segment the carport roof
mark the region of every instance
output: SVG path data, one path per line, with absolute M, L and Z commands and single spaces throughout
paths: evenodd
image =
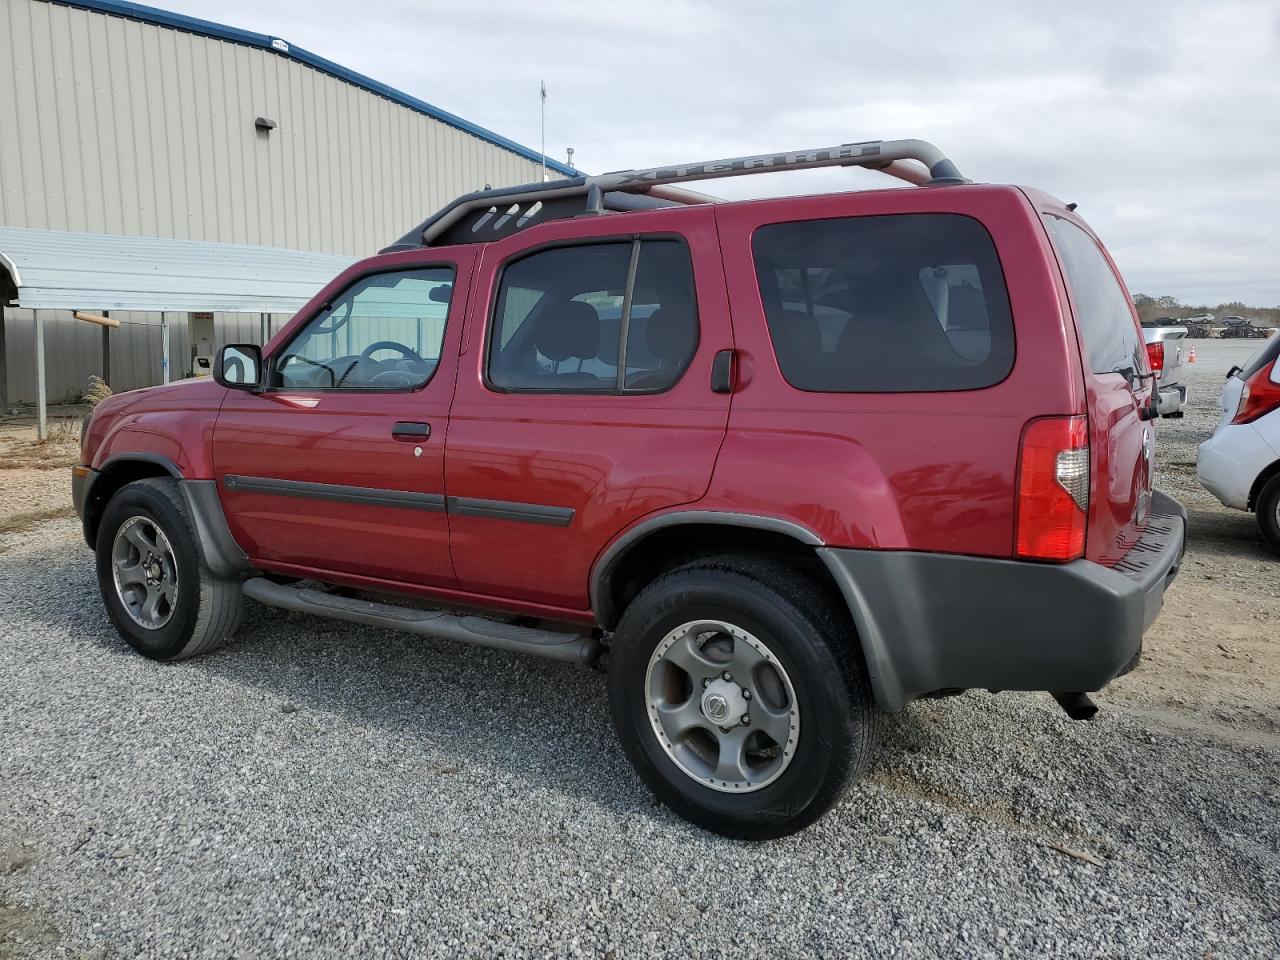
M 11 299 L 23 308 L 75 310 L 202 311 L 291 314 L 298 310 L 333 277 L 352 263 L 353 258 L 270 247 L 198 241 L 76 233 L 0 226 L 0 303 Z

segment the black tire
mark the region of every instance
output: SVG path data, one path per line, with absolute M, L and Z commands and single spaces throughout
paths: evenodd
M 1255 508 L 1258 524 L 1265 539 L 1276 552 L 1280 554 L 1280 474 L 1276 474 L 1266 483 L 1260 492 L 1255 503 Z
M 852 625 L 828 591 L 810 579 L 780 563 L 749 556 L 728 556 L 695 561 L 650 582 L 627 608 L 613 638 L 609 680 L 611 706 L 616 731 L 634 768 L 658 798 L 682 817 L 713 832 L 740 839 L 763 840 L 787 835 L 807 827 L 838 802 L 852 781 L 865 772 L 874 751 L 877 713 Z M 791 762 L 768 785 L 743 793 L 722 792 L 706 785 L 678 765 L 659 740 L 650 719 L 647 674 L 651 658 L 666 634 L 691 620 L 714 619 L 736 625 L 763 641 L 789 676 L 800 715 L 800 733 Z
M 215 577 L 205 564 L 197 542 L 194 527 L 176 481 L 170 478 L 148 478 L 125 485 L 108 501 L 99 526 L 95 551 L 98 583 L 107 612 L 119 632 L 134 650 L 159 662 L 185 659 L 214 650 L 231 637 L 239 624 L 244 605 L 240 582 Z M 167 607 L 168 621 L 153 630 L 135 621 L 116 586 L 113 558 L 117 533 L 134 518 L 140 518 L 161 531 L 173 553 L 177 587 L 173 604 Z

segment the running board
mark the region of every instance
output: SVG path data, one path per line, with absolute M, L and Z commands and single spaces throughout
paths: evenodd
M 334 595 L 318 590 L 278 584 L 260 576 L 244 581 L 243 588 L 245 595 L 265 605 L 308 614 L 436 638 L 444 639 L 575 663 L 589 664 L 595 660 L 599 651 L 599 643 L 594 637 L 525 627 L 491 620 L 480 616 L 456 614 L 440 610 L 425 610 Z

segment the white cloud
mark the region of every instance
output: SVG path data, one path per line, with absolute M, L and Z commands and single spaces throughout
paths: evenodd
M 975 180 L 1030 184 L 1074 202 L 1108 244 L 1132 290 L 1201 302 L 1240 299 L 1260 305 L 1280 305 L 1280 11 L 1269 0 L 1100 2 L 1048 5 L 1007 2 L 968 6 L 927 0 L 894 6 L 868 2 L 766 3 L 762 0 L 626 4 L 549 0 L 536 4 L 497 0 L 447 5 L 398 0 L 367 0 L 356 8 L 337 0 L 162 0 L 170 9 L 278 36 L 530 145 L 538 143 L 538 80 L 548 83 L 547 150 L 560 158 L 571 144 L 582 167 L 598 171 L 880 138 L 919 137 L 937 142 Z M 714 191 L 729 196 L 838 188 L 875 181 L 853 173 L 824 171 L 805 176 L 752 178 L 749 185 L 719 181 Z

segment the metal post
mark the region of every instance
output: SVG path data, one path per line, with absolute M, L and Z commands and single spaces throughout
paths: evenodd
M 545 81 L 540 81 L 541 115 L 541 181 L 546 182 L 546 172 L 545 133 L 545 108 L 547 96 Z
M 111 376 L 110 367 L 110 344 L 109 340 L 110 332 L 110 328 L 104 325 L 101 330 L 101 353 L 102 371 L 101 376 L 104 383 L 110 385 Z M 110 317 L 109 311 L 104 310 L 101 315 L 105 317 Z
M 37 406 L 37 439 L 42 441 L 47 438 L 46 381 L 45 370 L 45 352 L 43 320 L 39 310 L 33 311 L 35 328 Z
M 0 414 L 8 409 L 7 380 L 7 364 L 5 318 L 5 305 L 4 300 L 0 298 Z
M 162 383 L 166 384 L 170 383 L 170 334 L 166 316 L 163 310 L 161 312 L 162 352 Z

